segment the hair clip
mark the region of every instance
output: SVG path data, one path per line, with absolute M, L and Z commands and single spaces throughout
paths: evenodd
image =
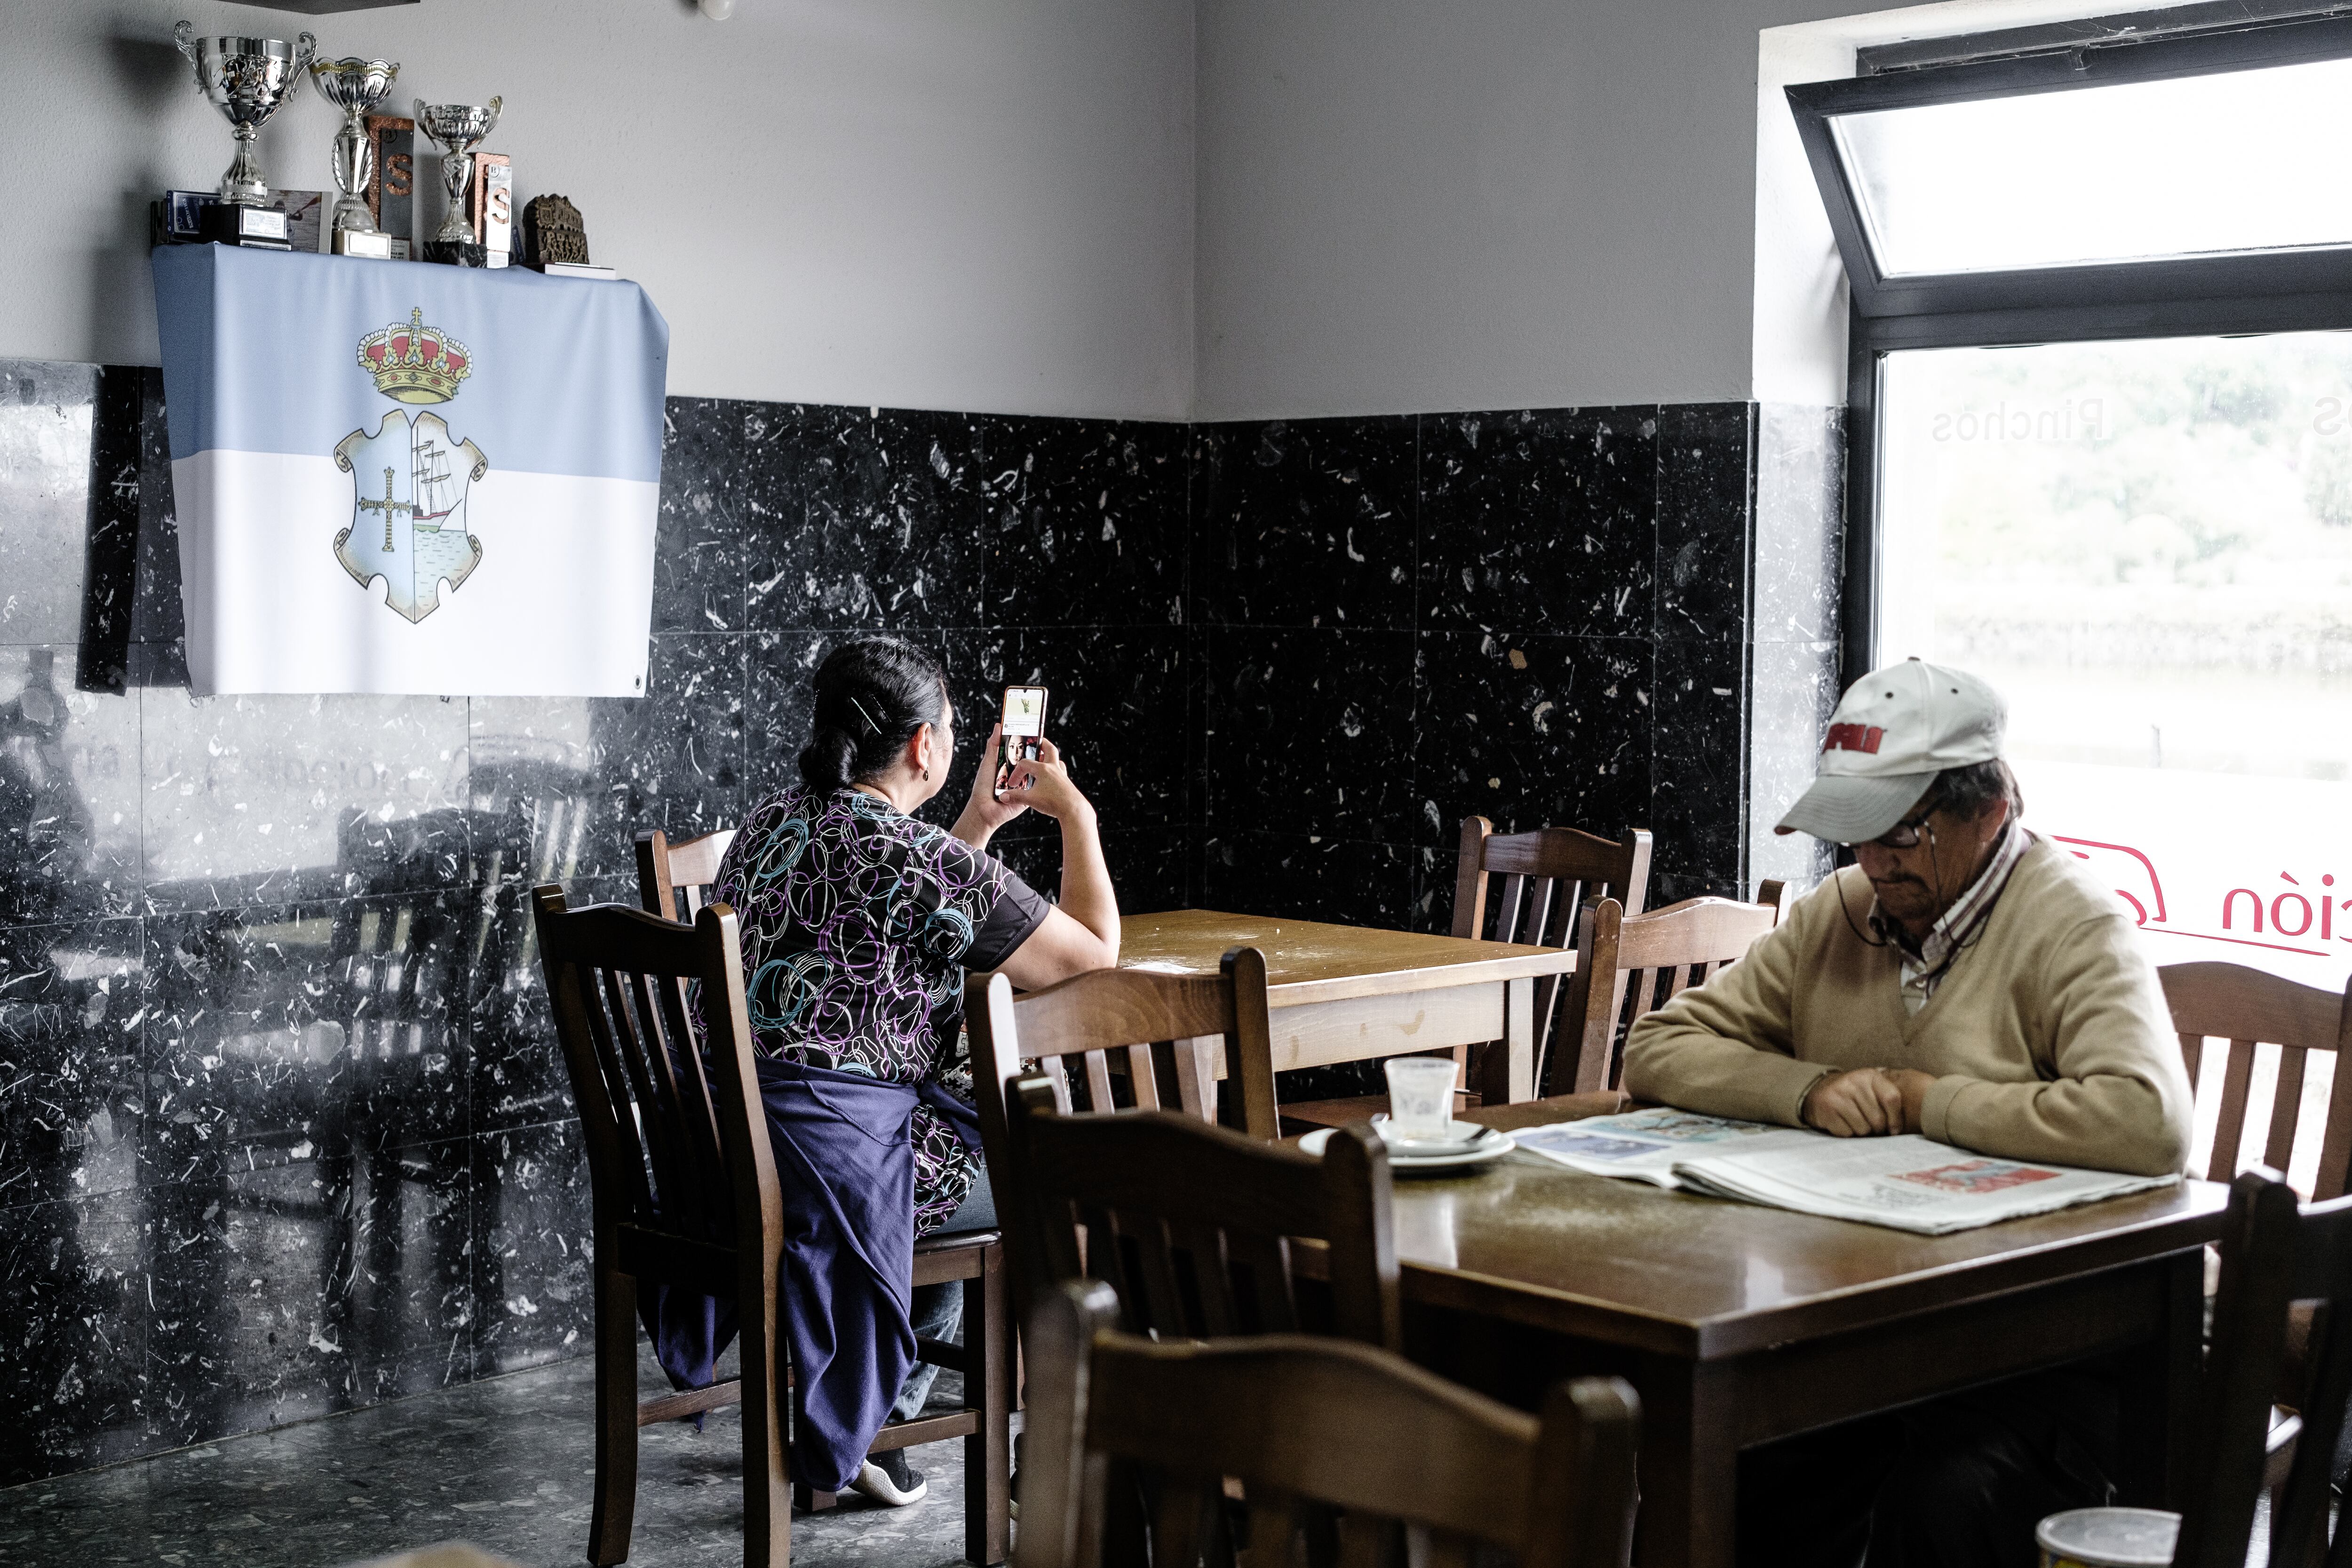
M 853 696 L 846 699 L 859 714 L 861 719 L 871 732 L 877 735 L 882 733 L 881 728 L 859 700 Z

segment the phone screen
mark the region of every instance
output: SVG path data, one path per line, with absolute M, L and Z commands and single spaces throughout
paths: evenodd
M 1040 742 L 1044 732 L 1048 689 L 1037 686 L 1009 686 L 1004 689 L 1002 712 L 1003 740 L 993 793 L 1001 799 L 1009 783 L 1013 766 L 1017 761 L 1034 760 L 1041 754 Z

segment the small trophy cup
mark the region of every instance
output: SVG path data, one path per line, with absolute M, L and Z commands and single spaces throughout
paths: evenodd
M 197 37 L 192 24 L 184 20 L 174 28 L 177 46 L 194 67 L 195 82 L 207 99 L 231 121 L 237 151 L 216 191 L 223 203 L 260 208 L 268 204 L 270 192 L 258 169 L 254 149 L 257 132 L 285 100 L 296 93 L 316 47 L 313 36 L 304 31 L 291 47 L 283 40 L 230 36 Z
M 339 195 L 332 217 L 332 251 L 338 254 L 385 259 L 391 256 L 390 236 L 377 229 L 365 195 L 373 176 L 374 151 L 364 119 L 389 94 L 400 67 L 394 62 L 347 58 L 312 63 L 310 72 L 321 96 L 344 110 L 344 122 L 332 145 L 331 166 Z
M 467 218 L 467 193 L 473 164 L 471 153 L 494 130 L 502 107 L 502 98 L 494 95 L 486 106 L 429 105 L 418 99 L 415 105 L 415 126 L 441 150 L 443 177 L 447 203 L 445 219 L 434 237 L 424 245 L 424 259 L 443 264 L 480 268 L 487 265 L 486 252 Z

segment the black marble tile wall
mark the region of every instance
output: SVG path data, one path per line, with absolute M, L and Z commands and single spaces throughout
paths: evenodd
M 1748 889 L 1757 875 L 1811 876 L 1809 851 L 1753 844 L 1750 805 L 1808 774 L 1833 666 L 1843 432 L 1826 411 L 1727 404 L 1567 409 L 1210 426 L 1194 430 L 1192 552 L 1202 697 L 1202 898 L 1213 905 L 1311 918 L 1388 921 L 1402 897 L 1416 927 L 1449 930 L 1459 822 L 1475 813 L 1507 832 L 1558 823 L 1614 837 L 1639 826 L 1654 834 L 1653 902 Z M 1750 731 L 1767 764 L 1751 774 Z
M 160 381 L 155 372 L 0 361 L 0 1486 L 587 1352 L 591 1322 L 586 1170 L 528 934 L 528 888 L 561 880 L 577 902 L 633 898 L 632 832 L 713 830 L 793 776 L 814 662 L 843 636 L 887 628 L 935 648 L 950 672 L 968 749 L 1011 679 L 1054 688 L 1053 730 L 1098 809 L 1125 909 L 1223 906 L 1261 913 L 1446 929 L 1459 818 L 1654 831 L 1658 899 L 1743 887 L 1770 852 L 1747 809 L 1802 773 L 1832 677 L 1840 430 L 1818 412 L 1738 405 L 1538 411 L 1196 426 L 672 399 L 646 699 L 190 698 L 180 657 L 179 576 Z M 1056 829 L 1024 820 L 996 847 L 1040 888 L 1058 886 Z
M 190 699 L 180 655 L 179 578 L 160 381 L 154 372 L 0 361 L 0 1486 L 586 1352 L 592 1324 L 587 1172 L 528 935 L 527 889 L 562 880 L 576 902 L 634 898 L 631 834 L 651 825 L 680 836 L 729 826 L 794 773 L 814 662 L 845 634 L 889 628 L 935 647 L 953 673 L 965 736 L 985 732 L 1003 681 L 1035 678 L 1055 688 L 1054 729 L 1101 811 L 1110 858 L 1130 910 L 1193 902 L 1196 650 L 1187 625 L 1186 439 L 1181 426 L 674 399 L 669 405 L 648 697 L 640 700 L 320 696 Z M 1005 856 L 1049 890 L 1060 875 L 1053 825 L 1024 822 L 1003 836 Z

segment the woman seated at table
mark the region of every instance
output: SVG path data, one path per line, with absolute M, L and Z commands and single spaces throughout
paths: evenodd
M 1039 761 L 1016 763 L 1003 801 L 993 796 L 1002 729 L 992 731 L 955 827 L 946 831 L 910 815 L 945 787 L 955 752 L 955 718 L 941 668 L 929 656 L 898 638 L 872 637 L 835 647 L 814 673 L 813 735 L 797 761 L 802 779 L 755 807 L 725 857 L 709 896 L 739 913 L 749 1013 L 788 1218 L 782 1306 L 806 1415 L 793 1439 L 793 1474 L 824 1490 L 847 1484 L 892 1505 L 914 1501 L 928 1489 L 896 1449 L 877 1465 L 864 1456 L 881 1421 L 916 1415 L 937 1369 L 912 1363 L 914 1334 L 950 1339 L 961 1316 L 961 1284 L 927 1287 L 908 1300 L 909 1245 L 922 1234 L 994 1227 L 995 1216 L 979 1152 L 969 1068 L 956 1060 L 965 972 L 1000 970 L 1024 990 L 1117 963 L 1120 923 L 1092 808 L 1048 740 Z M 994 832 L 1033 808 L 1060 822 L 1064 858 L 1058 909 L 985 850 Z

